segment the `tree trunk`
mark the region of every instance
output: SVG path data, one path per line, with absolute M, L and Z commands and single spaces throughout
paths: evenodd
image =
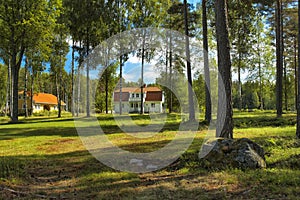
M 169 109 L 169 113 L 172 113 L 173 111 L 173 90 L 172 92 L 173 88 L 173 77 L 172 79 L 173 75 L 172 77 L 173 73 L 173 68 L 172 64 L 173 60 L 172 55 L 173 57 L 172 51 L 171 49 L 170 53 L 169 64 L 170 70 L 169 68 L 169 73 L 170 89 L 170 95 L 169 99 L 170 97 L 169 103 L 170 101 Z
M 108 99 L 108 91 L 109 93 L 108 89 L 109 81 L 108 79 L 109 79 L 108 75 L 109 77 L 108 72 L 108 68 L 106 68 L 105 73 L 105 102 L 106 110 L 106 114 L 108 114 L 108 102 L 109 104 Z
M 18 122 L 18 84 L 19 74 L 19 70 L 16 63 L 16 59 L 13 55 L 11 67 L 12 81 L 12 116 L 11 118 L 12 122 Z
M 194 121 L 195 119 L 195 111 L 193 95 L 192 82 L 192 76 L 190 58 L 190 44 L 189 39 L 188 14 L 188 9 L 187 0 L 184 0 L 184 10 L 185 28 L 185 36 L 186 40 L 185 42 L 186 48 L 186 52 L 187 70 L 188 86 L 188 90 L 189 108 L 189 121 Z
M 263 110 L 264 109 L 263 94 L 263 85 L 262 78 L 261 65 L 261 61 L 260 54 L 258 55 L 259 57 L 259 66 L 258 64 L 259 72 L 259 83 L 260 97 L 259 95 L 260 101 L 260 110 Z
M 259 81 L 259 85 L 260 95 L 259 94 L 260 102 L 260 109 L 262 110 L 264 109 L 263 96 L 263 89 L 262 72 L 261 65 L 260 44 L 260 37 L 261 39 L 260 34 L 261 34 L 259 28 L 258 29 L 258 34 L 257 38 L 258 36 L 257 48 L 258 64 Z
M 282 54 L 283 50 L 282 45 L 282 31 L 281 27 L 282 23 L 281 17 L 282 18 L 281 4 L 282 4 L 281 0 L 277 0 L 276 3 L 277 3 L 276 10 L 276 101 L 277 117 L 281 117 L 282 115 L 282 103 L 283 95 L 282 88 L 283 64 Z
M 232 107 L 231 84 L 231 68 L 230 47 L 228 29 L 227 0 L 216 0 L 215 4 L 216 10 L 216 29 L 218 52 L 218 69 L 219 73 L 218 80 L 219 84 L 218 89 L 218 101 L 217 124 L 216 131 L 217 137 L 233 138 L 233 122 L 232 118 L 233 112 Z M 221 86 L 224 83 L 225 92 Z
M 206 4 L 207 0 L 203 0 L 202 3 L 202 13 L 203 17 L 202 18 L 203 34 L 203 38 L 204 58 L 204 66 L 205 86 L 205 121 L 210 122 L 212 118 L 212 110 L 210 88 L 211 88 L 210 83 L 210 74 L 209 67 L 208 48 L 208 39 L 207 20 L 207 11 Z
M 122 54 L 119 59 L 120 59 L 120 85 L 119 90 L 120 88 L 119 95 L 119 107 L 120 115 L 122 115 L 122 87 L 123 77 L 122 72 L 123 74 L 123 68 L 122 70 L 123 66 L 123 63 Z
M 300 138 L 300 105 L 299 107 L 300 101 L 300 92 L 298 92 L 297 97 L 298 97 L 297 100 L 297 118 L 296 135 L 299 140 Z M 300 0 L 298 0 L 298 60 L 299 62 L 300 60 Z M 297 85 L 298 83 L 298 88 L 300 88 L 300 63 L 298 62 L 298 72 L 297 77 L 298 81 Z
M 172 92 L 173 87 L 172 72 L 173 74 L 172 65 L 173 60 L 173 56 L 172 49 L 173 51 L 172 44 L 172 33 L 170 34 L 169 47 L 169 51 L 170 49 L 169 56 L 169 81 L 170 87 L 169 92 L 170 90 L 169 99 L 169 113 L 172 113 L 173 111 L 173 90 Z
M 140 114 L 144 114 L 144 91 L 143 93 L 144 85 L 144 70 L 145 54 L 145 43 L 146 35 L 144 34 L 146 34 L 143 30 L 143 36 L 142 51 L 142 59 L 141 74 L 141 81 L 140 85 L 141 89 L 141 101 Z
M 61 59 L 62 59 L 60 54 L 60 59 L 59 74 L 58 81 L 56 82 L 57 86 L 57 94 L 58 110 L 58 118 L 61 118 L 61 98 L 62 100 L 61 95 L 61 90 L 62 74 L 62 68 L 61 70 L 62 64 Z
M 30 117 L 33 113 L 34 108 L 33 106 L 33 102 L 34 88 L 34 84 L 35 78 L 34 76 L 35 74 L 33 66 L 31 66 L 32 70 L 31 78 L 31 82 L 30 95 L 30 100 L 31 108 L 32 108 L 30 112 Z
M 72 44 L 73 42 L 72 47 L 72 55 L 71 68 L 72 66 L 71 71 L 71 88 L 72 92 L 71 99 L 71 108 L 72 116 L 76 115 L 75 114 L 75 101 L 74 97 L 75 99 L 74 83 L 74 73 L 75 63 L 74 65 L 75 61 L 75 51 L 74 46 L 75 48 L 75 42 L 73 38 Z
M 241 66 L 240 68 L 241 62 L 241 53 L 239 53 L 238 60 L 238 107 L 241 112 L 242 106 L 242 89 L 241 74 Z
M 295 35 L 294 42 L 294 74 L 295 72 L 294 77 L 295 77 L 294 80 L 294 85 L 295 101 L 295 110 L 297 110 L 297 94 L 298 89 L 297 85 L 298 81 L 297 62 L 297 38 Z
M 89 50 L 90 46 L 89 35 L 89 27 L 87 30 L 87 39 L 86 43 L 87 41 L 86 48 L 87 46 L 86 53 L 87 58 L 86 67 L 86 80 L 87 84 L 86 89 L 87 90 L 86 93 L 86 116 L 89 117 L 90 117 L 90 81 L 89 72 L 90 68 L 89 63 Z
M 8 72 L 7 87 L 7 92 L 6 107 L 6 114 L 10 117 L 12 117 L 12 111 L 11 113 L 12 109 L 11 106 L 12 92 L 11 87 L 12 89 L 12 84 L 11 79 L 12 81 L 11 71 L 11 67 L 10 58 L 8 61 Z
M 25 74 L 24 89 L 24 103 L 25 117 L 27 118 L 29 116 L 28 113 L 27 96 L 27 91 L 28 75 L 28 58 L 26 58 L 25 69 Z
M 284 81 L 284 97 L 285 101 L 283 102 L 285 102 L 284 107 L 285 105 L 285 111 L 288 111 L 288 100 L 287 85 L 288 85 L 287 80 L 287 68 L 286 64 L 285 57 L 283 58 L 284 64 L 283 72 L 284 74 L 283 73 Z

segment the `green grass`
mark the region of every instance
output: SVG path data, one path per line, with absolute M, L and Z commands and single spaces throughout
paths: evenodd
M 159 171 L 143 174 L 138 174 L 116 171 L 104 165 L 91 156 L 85 148 L 77 134 L 72 117 L 66 115 L 60 119 L 53 117 L 48 118 L 40 116 L 27 119 L 22 118 L 18 124 L 9 124 L 7 118 L 0 118 L 0 199 L 39 199 L 43 198 L 70 199 L 297 199 L 300 194 L 300 141 L 295 138 L 295 114 L 285 114 L 282 119 L 277 119 L 274 112 L 258 112 L 234 112 L 235 120 L 234 136 L 237 138 L 248 137 L 263 146 L 266 152 L 267 169 L 261 170 L 249 170 L 243 171 L 238 169 L 214 170 L 207 170 L 200 167 L 197 155 L 206 133 L 205 123 L 200 123 L 199 130 L 190 148 L 173 164 Z M 104 131 L 112 142 L 126 150 L 134 152 L 150 152 L 162 147 L 172 140 L 181 122 L 181 116 L 174 114 L 167 116 L 167 122 L 161 131 L 156 135 L 150 138 L 140 139 L 124 134 L 111 115 L 100 115 L 98 119 Z M 130 115 L 134 122 L 142 127 L 150 123 L 149 116 Z

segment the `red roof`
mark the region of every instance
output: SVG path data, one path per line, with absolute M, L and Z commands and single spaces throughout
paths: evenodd
M 157 87 L 147 87 L 143 88 L 143 90 L 146 94 L 146 98 L 145 101 L 162 101 L 163 94 L 161 89 Z M 129 101 L 130 95 L 130 93 L 140 93 L 141 89 L 137 87 L 125 87 L 123 88 L 122 89 L 122 101 Z M 114 101 L 119 101 L 120 99 L 120 94 L 119 89 L 116 89 L 114 93 Z
M 139 87 L 124 87 L 123 89 L 122 87 L 122 92 L 128 92 L 133 93 L 140 92 L 141 90 L 141 88 Z M 163 91 L 160 88 L 156 87 L 144 87 L 143 90 L 144 92 L 157 91 Z M 115 92 L 119 92 L 120 90 L 118 87 L 115 91 Z
M 162 101 L 162 95 L 163 97 L 162 92 L 163 91 L 150 91 L 152 92 L 147 92 L 146 98 L 145 101 Z
M 58 104 L 57 97 L 55 95 L 46 93 L 35 93 L 33 96 L 33 101 L 37 104 L 43 104 L 56 105 Z M 24 94 L 24 91 L 22 91 L 18 92 L 19 96 L 21 94 Z M 31 93 L 29 92 L 27 92 L 27 96 L 30 96 Z M 62 100 L 61 103 L 62 105 L 66 105 Z
M 128 101 L 129 99 L 129 94 L 130 96 L 129 92 L 123 92 L 123 89 L 122 92 L 122 101 Z M 115 92 L 114 95 L 114 101 L 120 101 L 120 92 Z
M 35 103 L 48 104 L 53 105 L 57 105 L 58 103 L 57 98 L 56 96 L 52 94 L 42 93 L 38 93 L 33 95 L 33 100 Z M 62 105 L 67 105 L 63 102 L 61 102 Z

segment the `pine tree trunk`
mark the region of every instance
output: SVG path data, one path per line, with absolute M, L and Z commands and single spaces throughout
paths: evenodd
M 12 116 L 11 110 L 12 112 L 11 105 L 11 100 L 12 94 L 11 89 L 12 81 L 11 83 L 12 78 L 11 75 L 11 71 L 10 58 L 8 61 L 8 72 L 7 87 L 7 92 L 6 107 L 6 113 L 9 117 L 13 117 Z
M 24 89 L 24 101 L 25 117 L 27 118 L 29 116 L 28 113 L 27 96 L 27 87 L 28 83 L 27 85 L 28 81 L 28 58 L 26 58 L 25 69 L 25 74 Z
M 195 119 L 195 111 L 193 95 L 192 82 L 192 76 L 190 58 L 190 49 L 189 34 L 188 13 L 188 9 L 187 0 L 184 0 L 184 9 L 185 27 L 185 31 L 186 39 L 185 43 L 186 47 L 186 52 L 187 70 L 188 86 L 188 90 L 189 108 L 189 121 L 194 121 Z
M 173 111 L 173 90 L 172 92 L 173 88 L 173 77 L 172 79 L 173 75 L 172 77 L 173 73 L 173 68 L 172 64 L 173 60 L 172 55 L 173 57 L 172 51 L 170 51 L 169 66 L 170 67 L 169 71 L 169 75 L 170 89 L 170 93 L 169 97 L 170 95 L 169 99 L 170 97 L 169 103 L 170 101 L 169 108 L 169 113 L 172 113 Z
M 297 118 L 296 135 L 299 140 L 300 138 L 300 105 L 299 107 L 300 101 L 300 93 L 298 90 L 297 98 L 298 96 L 297 101 Z M 298 0 L 298 60 L 299 62 L 300 60 L 300 0 Z M 298 62 L 298 69 L 297 80 L 298 88 L 300 88 L 300 63 Z
M 144 30 L 143 33 L 143 37 L 142 52 L 142 59 L 141 74 L 141 81 L 140 85 L 141 89 L 141 101 L 140 114 L 144 114 L 144 90 L 143 92 L 144 86 L 144 70 L 145 54 L 145 46 L 146 34 Z
M 287 80 L 287 68 L 285 58 L 283 58 L 284 63 L 283 67 L 284 66 L 283 70 L 284 84 L 284 97 L 285 101 L 283 102 L 285 102 L 284 107 L 285 105 L 285 111 L 288 111 L 288 96 L 287 89 L 288 85 Z
M 202 3 L 202 13 L 203 17 L 202 18 L 203 34 L 203 38 L 204 58 L 204 66 L 205 86 L 205 121 L 210 122 L 212 118 L 212 113 L 211 96 L 210 87 L 211 89 L 210 82 L 210 74 L 209 67 L 208 48 L 208 39 L 207 20 L 207 11 L 206 4 L 207 0 L 203 0 Z
M 297 85 L 298 81 L 297 63 L 297 38 L 295 35 L 294 42 L 294 78 L 295 76 L 294 81 L 294 86 L 295 102 L 295 110 L 297 110 L 297 94 L 298 89 Z
M 123 66 L 123 62 L 122 55 L 119 57 L 120 63 L 120 82 L 119 86 L 120 84 L 119 99 L 119 112 L 120 110 L 119 114 L 122 115 L 122 86 L 123 80 L 122 81 L 123 77 L 123 76 L 122 72 L 123 74 L 123 68 L 122 70 Z
M 62 68 L 61 62 L 62 64 L 61 59 L 62 59 L 60 54 L 60 61 L 59 72 L 59 76 L 57 86 L 57 98 L 58 102 L 57 100 L 58 104 L 58 118 L 61 118 L 61 98 L 62 100 L 61 95 L 61 91 L 62 75 L 62 71 L 61 66 Z
M 34 83 L 35 79 L 34 74 L 35 73 L 33 67 L 34 66 L 30 66 L 32 67 L 31 81 L 30 96 L 30 102 L 31 106 L 30 117 L 33 113 L 34 108 L 33 106 L 33 102 L 34 88 Z
M 108 92 L 109 81 L 108 68 L 106 68 L 105 73 L 105 102 L 106 110 L 106 114 L 108 114 L 108 102 L 109 104 L 108 99 L 108 94 L 109 90 Z
M 71 67 L 72 65 L 71 72 L 71 88 L 72 92 L 71 99 L 71 108 L 72 116 L 76 115 L 75 114 L 75 101 L 74 97 L 75 99 L 74 83 L 74 73 L 75 69 L 74 71 L 75 63 L 74 65 L 75 61 L 75 51 L 74 46 L 75 48 L 75 42 L 73 38 L 72 51 L 72 56 Z
M 89 50 L 90 46 L 89 35 L 89 27 L 87 30 L 87 42 L 86 46 L 87 48 L 86 53 L 87 57 L 86 68 L 86 80 L 87 84 L 86 89 L 86 116 L 89 117 L 90 117 L 90 79 L 89 75 L 90 71 L 89 60 Z
M 239 53 L 238 60 L 238 107 L 241 112 L 243 102 L 242 101 L 242 89 L 241 74 L 241 66 L 240 68 L 241 62 L 241 53 Z
M 11 62 L 11 66 L 12 84 L 12 115 L 11 119 L 13 123 L 18 122 L 18 88 L 19 70 L 20 69 L 19 67 L 16 60 L 16 55 L 15 53 L 12 57 Z
M 170 50 L 169 55 L 169 82 L 170 86 L 169 93 L 170 93 L 169 96 L 169 101 L 168 99 L 169 105 L 169 113 L 172 113 L 173 111 L 173 90 L 172 92 L 173 87 L 172 72 L 173 74 L 172 65 L 173 59 L 173 55 L 172 50 L 173 52 L 172 45 L 172 33 L 170 34 L 169 47 Z
M 283 51 L 282 44 L 282 31 L 281 27 L 282 23 L 281 17 L 282 18 L 281 4 L 282 4 L 281 0 L 277 0 L 276 3 L 277 3 L 276 12 L 276 101 L 277 117 L 281 117 L 282 115 L 282 102 L 283 96 L 282 87 L 283 66 L 282 49 Z
M 218 95 L 218 101 L 217 124 L 216 131 L 217 137 L 233 138 L 233 122 L 232 117 L 233 113 L 232 108 L 231 83 L 231 68 L 230 47 L 228 29 L 227 0 L 216 0 L 215 4 L 216 10 L 216 28 L 218 52 L 218 67 L 219 75 L 218 82 L 219 80 Z M 221 86 L 223 82 L 225 89 L 225 92 Z

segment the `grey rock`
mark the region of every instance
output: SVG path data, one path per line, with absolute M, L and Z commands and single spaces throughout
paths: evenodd
M 264 151 L 262 147 L 249 139 L 245 138 L 235 140 L 231 139 L 221 138 L 217 138 L 217 139 L 206 142 L 203 146 L 199 154 L 200 162 L 204 167 L 211 168 L 219 168 L 217 169 L 226 168 L 234 168 L 249 169 L 266 168 L 266 164 L 265 160 Z

